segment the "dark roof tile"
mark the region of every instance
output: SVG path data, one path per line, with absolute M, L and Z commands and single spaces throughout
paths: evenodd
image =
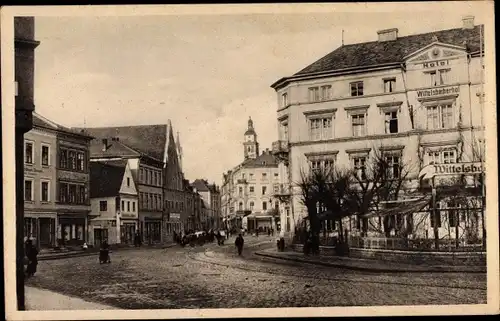
M 90 198 L 105 197 L 109 197 L 118 196 L 122 182 L 126 166 L 117 166 L 117 164 L 113 165 L 99 162 L 90 162 Z

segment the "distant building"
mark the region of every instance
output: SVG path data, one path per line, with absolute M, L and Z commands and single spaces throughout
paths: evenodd
M 223 227 L 222 224 L 221 213 L 220 188 L 215 184 L 209 184 L 207 180 L 203 179 L 196 179 L 191 185 L 196 193 L 199 194 L 202 202 L 200 217 L 201 229 L 218 229 Z
M 171 122 L 163 125 L 151 125 L 85 128 L 86 132 L 97 138 L 91 146 L 91 161 L 99 162 L 117 160 L 126 160 L 133 176 L 138 194 L 138 201 L 139 231 L 142 237 L 142 241 L 147 244 L 170 242 L 174 231 L 179 232 L 183 230 L 183 218 L 181 214 L 185 199 L 183 185 L 183 175 L 180 164 L 179 148 L 175 142 Z
M 256 132 L 253 125 L 253 121 L 249 118 L 248 123 L 248 127 L 244 135 L 243 149 L 244 155 L 244 161 L 223 175 L 223 179 L 221 200 L 222 214 L 224 218 L 226 226 L 230 229 L 239 229 L 244 228 L 250 231 L 267 228 L 277 230 L 279 227 L 279 221 L 274 218 L 279 218 L 276 214 L 279 203 L 274 198 L 274 193 L 279 190 L 279 185 L 280 181 L 278 169 L 278 164 L 275 158 L 268 149 L 259 154 L 259 145 Z
M 138 194 L 135 181 L 131 170 L 127 160 L 115 160 L 117 161 L 99 162 L 91 162 L 91 187 L 90 191 L 91 205 L 91 216 L 89 230 L 89 244 L 99 247 L 103 240 L 107 240 L 109 244 L 134 244 L 134 236 L 139 227 L 138 207 Z
M 33 238 L 40 247 L 49 247 L 71 245 L 80 245 L 87 241 L 87 233 L 88 215 L 90 211 L 89 188 L 89 143 L 92 137 L 55 123 L 33 112 L 33 129 L 25 134 L 24 153 L 24 171 L 25 175 L 24 186 L 25 210 L 25 236 Z
M 280 195 L 281 203 L 280 210 L 285 232 L 291 232 L 308 214 L 301 201 L 300 190 L 293 182 L 299 181 L 301 169 L 334 166 L 356 169 L 362 175 L 370 158 L 377 151 L 391 164 L 392 174 L 397 175 L 402 164 L 412 165 L 409 186 L 418 187 L 417 173 L 426 165 L 479 161 L 478 154 L 474 146 L 484 145 L 482 70 L 481 26 L 474 26 L 474 17 L 464 17 L 462 27 L 415 35 L 400 36 L 397 28 L 378 31 L 378 41 L 343 45 L 291 76 L 284 77 L 271 85 L 277 94 L 277 117 L 280 139 L 273 144 L 273 152 L 280 161 L 281 184 L 285 187 Z M 424 237 L 433 233 L 433 221 L 425 219 L 416 231 L 412 225 L 417 216 L 392 216 L 373 218 L 373 226 L 379 226 L 387 234 L 393 234 L 397 225 L 403 224 L 410 232 Z M 445 214 L 458 210 L 452 199 L 443 199 L 441 205 L 442 220 L 437 221 L 440 237 L 449 234 L 448 221 L 452 229 L 466 224 L 463 219 L 450 219 Z M 370 233 L 369 220 L 357 217 L 346 224 L 353 232 Z M 334 222 L 325 220 L 326 230 L 335 230 Z M 476 205 L 473 226 L 480 226 Z M 409 191 L 404 191 L 401 196 L 408 198 Z

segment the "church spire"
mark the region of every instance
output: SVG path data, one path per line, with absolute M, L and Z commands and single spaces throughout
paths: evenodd
M 248 127 L 244 135 L 244 157 L 245 159 L 252 158 L 256 158 L 259 154 L 259 145 L 257 141 L 257 135 L 253 126 L 253 120 L 249 116 L 248 123 Z

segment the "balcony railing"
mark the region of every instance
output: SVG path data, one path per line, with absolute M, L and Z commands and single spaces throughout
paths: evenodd
M 290 196 L 290 190 L 288 185 L 286 184 L 279 184 L 278 188 L 274 191 L 273 195 L 276 197 L 285 196 Z
M 240 184 L 247 184 L 247 180 L 245 179 L 237 179 L 237 183 Z
M 272 152 L 273 154 L 288 153 L 289 151 L 289 145 L 288 141 L 283 140 L 279 140 L 272 143 Z

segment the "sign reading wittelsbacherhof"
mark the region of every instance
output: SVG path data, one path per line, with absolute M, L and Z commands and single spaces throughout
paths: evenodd
M 436 96 L 447 95 L 459 94 L 459 89 L 458 85 L 453 87 L 435 88 L 431 89 L 419 90 L 417 92 L 417 97 L 419 98 L 423 98 Z
M 470 163 L 461 163 L 439 164 L 433 164 L 425 166 L 419 173 L 419 179 L 426 179 L 431 178 L 435 176 L 454 175 L 473 174 L 479 174 L 484 172 L 484 170 L 481 162 L 474 162 Z

